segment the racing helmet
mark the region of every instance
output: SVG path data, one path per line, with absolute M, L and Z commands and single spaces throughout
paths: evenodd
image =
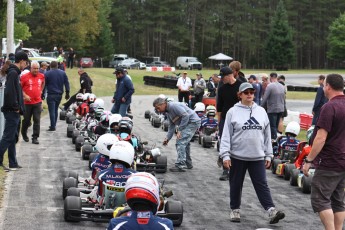
M 208 117 L 212 116 L 215 117 L 216 115 L 216 110 L 211 109 L 206 111 L 206 116 Z
M 133 126 L 133 124 L 132 120 L 128 117 L 122 117 L 122 118 L 119 122 L 118 127 L 119 125 L 119 133 L 124 133 L 131 134 Z
M 104 129 L 108 129 L 110 124 L 110 119 L 111 115 L 107 113 L 106 112 L 108 111 L 104 111 L 100 118 L 100 123 L 99 121 L 100 126 Z
M 83 94 L 83 101 L 87 102 L 88 100 L 88 96 L 89 98 L 90 93 L 87 93 Z
M 95 118 L 98 120 L 100 120 L 100 118 L 102 115 L 104 111 L 104 108 L 100 107 L 98 107 L 95 111 Z
M 114 114 L 110 117 L 110 121 L 109 124 L 111 129 L 114 129 L 112 128 L 114 125 L 118 125 L 119 122 L 122 118 L 123 117 L 119 114 Z
M 216 107 L 212 105 L 208 105 L 206 108 L 206 112 L 210 110 L 212 110 L 216 111 Z
M 94 94 L 89 94 L 88 99 L 87 100 L 89 104 L 94 103 L 96 99 L 96 95 Z
M 93 131 L 94 127 L 97 126 L 97 121 L 95 120 L 91 120 L 88 125 L 87 128 L 89 131 Z
M 125 164 L 128 168 L 132 165 L 134 158 L 134 148 L 129 142 L 125 141 L 118 141 L 113 144 L 110 150 L 110 153 L 109 158 L 111 161 L 111 162 L 115 161 L 119 161 Z
M 83 100 L 83 96 L 85 96 L 81 93 L 78 93 L 76 96 L 77 103 L 78 102 L 82 102 Z
M 104 100 L 100 98 L 97 98 L 94 102 L 94 104 L 98 106 L 99 107 L 103 107 L 104 109 Z
M 300 130 L 300 125 L 295 121 L 291 121 L 291 123 L 290 121 L 286 127 L 285 132 L 285 134 L 289 133 L 294 135 L 297 136 L 299 134 Z
M 95 146 L 97 150 L 98 151 L 102 154 L 108 156 L 110 155 L 110 150 L 112 146 L 115 142 L 119 141 L 116 135 L 107 133 L 108 134 L 104 134 L 99 137 Z
M 159 98 L 166 99 L 166 96 L 163 94 L 161 94 L 157 97 Z
M 307 130 L 306 134 L 307 142 L 310 143 L 310 140 L 313 134 L 315 126 L 313 125 Z
M 205 111 L 205 105 L 201 102 L 197 102 L 194 107 L 194 111 L 197 112 L 201 112 Z
M 155 214 L 160 203 L 160 196 L 159 185 L 158 181 L 152 174 L 145 172 L 139 172 L 131 175 L 128 179 L 125 186 L 125 194 L 126 200 L 130 208 L 135 211 L 144 211 L 150 209 Z

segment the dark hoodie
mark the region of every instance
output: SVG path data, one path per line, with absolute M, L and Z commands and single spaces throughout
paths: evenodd
M 1 107 L 1 111 L 6 112 L 14 112 L 19 110 L 19 114 L 23 114 L 24 110 L 24 105 L 23 100 L 22 89 L 20 85 L 20 80 L 19 76 L 21 72 L 19 68 L 15 65 L 11 64 L 6 72 L 7 75 L 6 80 L 4 94 L 4 103 L 2 109 Z

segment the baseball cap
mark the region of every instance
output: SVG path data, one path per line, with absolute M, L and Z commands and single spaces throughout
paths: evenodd
M 124 72 L 123 68 L 117 67 L 113 73 L 114 74 L 120 73 L 124 73 Z
M 253 89 L 254 91 L 254 87 L 252 86 L 253 85 L 247 82 L 245 82 L 241 84 L 239 88 L 239 92 L 242 92 L 248 89 Z
M 228 75 L 233 73 L 232 69 L 229 67 L 224 67 L 220 69 L 220 73 L 218 74 L 222 77 L 220 78 L 224 78 L 224 76 Z
M 28 56 L 25 52 L 21 51 L 19 53 L 18 51 L 15 55 L 15 63 L 18 63 L 23 60 L 24 61 L 29 61 Z
M 249 75 L 251 76 L 247 79 L 251 79 L 256 80 L 256 76 L 254 75 Z

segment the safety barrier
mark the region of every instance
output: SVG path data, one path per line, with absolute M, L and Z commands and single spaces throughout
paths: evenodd
M 154 66 L 150 67 L 146 67 L 146 71 L 151 72 L 157 72 L 162 71 L 171 72 L 175 71 L 175 67 L 159 67 Z

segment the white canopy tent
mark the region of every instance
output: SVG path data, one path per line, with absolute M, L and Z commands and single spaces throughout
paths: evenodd
M 208 57 L 208 59 L 215 60 L 220 60 L 218 61 L 223 60 L 233 60 L 233 58 L 222 53 L 218 53 L 218 54 Z

